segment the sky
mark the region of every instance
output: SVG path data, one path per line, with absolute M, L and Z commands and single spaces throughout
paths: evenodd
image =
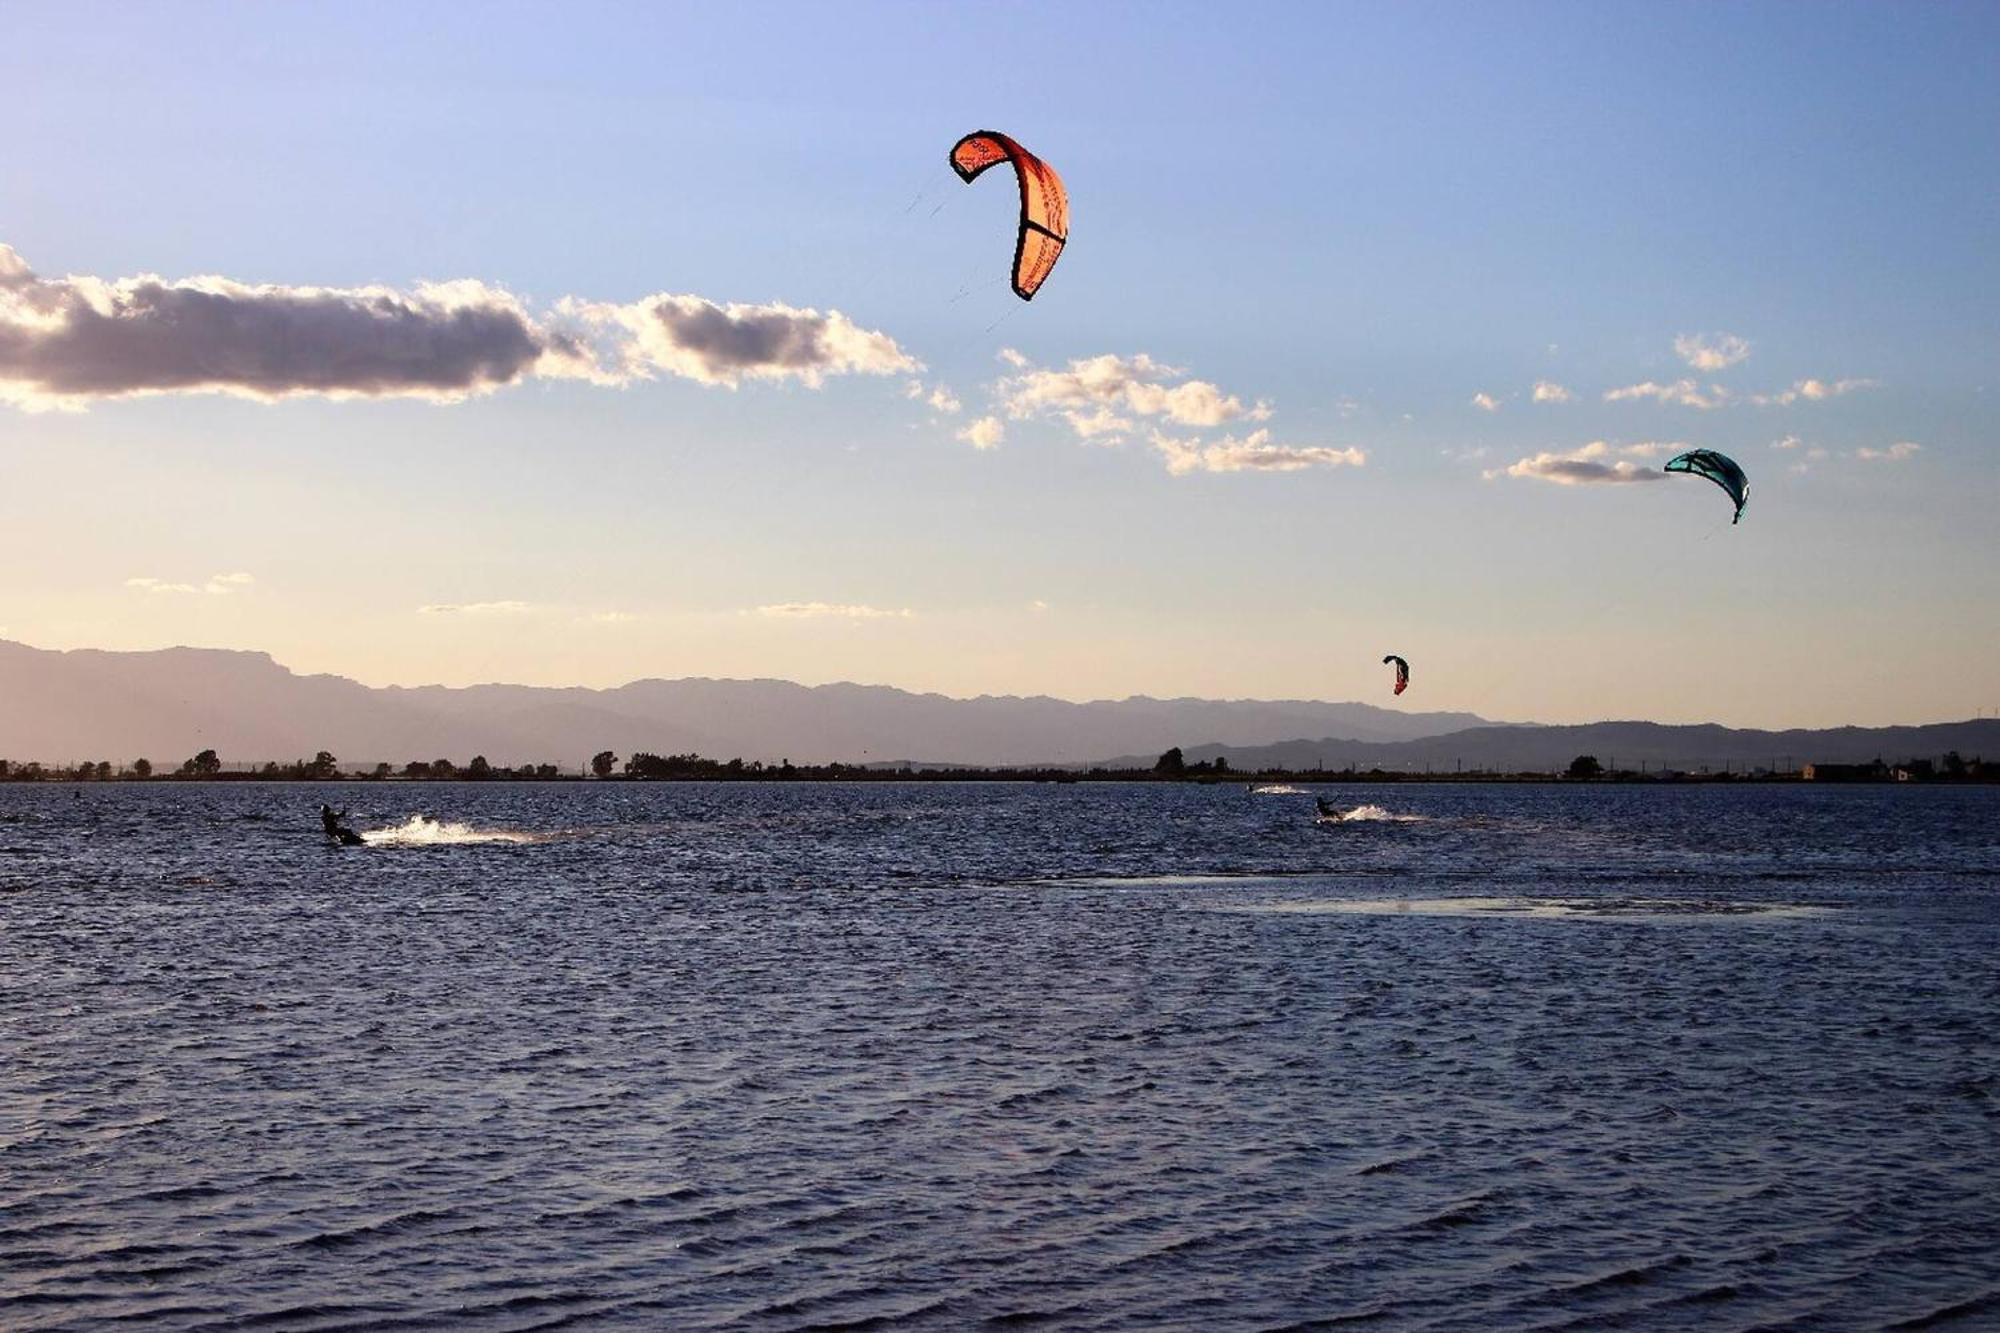
M 0 636 L 49 648 L 237 647 L 372 684 L 586 684 L 683 675 L 854 681 L 951 694 L 1389 699 L 1388 652 L 1413 665 L 1402 707 L 1561 723 L 1635 717 L 1773 727 L 1940 721 L 2000 710 L 2000 78 L 2000 7 L 1970 4 L 1049 5 L 107 5 L 9 0 L 0 77 Z M 1001 129 L 1060 171 L 1072 197 L 1070 244 L 1032 304 L 1007 290 L 1018 199 L 1003 170 L 962 185 L 945 160 L 961 133 Z M 1752 478 L 1741 524 L 1720 488 L 1659 467 L 1686 448 L 1722 450 Z

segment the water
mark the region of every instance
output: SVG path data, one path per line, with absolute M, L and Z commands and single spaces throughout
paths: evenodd
M 1447 1330 L 1990 1327 L 2000 1324 L 2000 789 L 1414 786 L 1313 790 L 1372 815 L 1320 823 L 1309 791 L 1107 786 L 152 785 L 0 788 L 0 1328 L 342 1328 L 1323 1327 Z M 351 803 L 369 846 L 323 849 L 315 811 Z

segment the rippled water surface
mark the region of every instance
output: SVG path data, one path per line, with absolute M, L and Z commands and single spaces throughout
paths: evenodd
M 1400 786 L 1249 793 L 1233 786 L 129 785 L 0 788 L 0 1328 L 809 1328 L 1015 1324 L 1067 1328 L 1706 1329 L 2000 1328 L 2000 789 Z M 315 810 L 350 804 L 367 846 L 324 849 Z M 1317 820 L 1312 794 L 1373 813 Z

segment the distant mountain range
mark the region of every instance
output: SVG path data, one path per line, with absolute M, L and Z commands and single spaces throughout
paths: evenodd
M 494 764 L 552 762 L 573 770 L 598 750 L 817 762 L 1150 767 L 1167 748 L 1181 746 L 1189 763 L 1225 757 L 1235 768 L 1550 771 L 1585 753 L 1622 768 L 1766 767 L 1961 754 L 2000 757 L 2000 719 L 1881 728 L 1767 731 L 1623 721 L 1574 726 L 1506 725 L 1465 713 L 1406 713 L 1359 703 L 1134 698 L 1077 703 L 1047 697 L 983 696 L 967 700 L 852 683 L 809 687 L 777 680 L 651 679 L 603 690 L 502 685 L 373 688 L 332 675 L 300 676 L 261 653 L 183 648 L 147 652 L 49 651 L 0 640 L 0 757 L 57 764 L 145 757 L 164 767 L 211 748 L 227 763 L 290 761 L 330 750 L 346 765 L 485 756 Z
M 995 765 L 1087 762 L 1126 752 L 1143 754 L 1148 767 L 1165 748 L 1207 742 L 1248 747 L 1328 734 L 1388 744 L 1493 724 L 1468 713 L 1407 713 L 1356 703 L 1133 698 L 1079 703 L 1044 697 L 984 696 L 967 700 L 850 683 L 808 687 L 777 680 L 644 680 L 606 690 L 516 686 L 373 688 L 331 675 L 300 676 L 261 653 L 183 648 L 147 652 L 49 651 L 0 640 L 0 757 L 56 763 L 147 757 L 160 766 L 211 748 L 226 762 L 289 761 L 328 749 L 346 765 L 446 758 L 462 764 L 477 753 L 497 765 L 552 761 L 572 770 L 595 751 L 677 753 L 803 763 L 911 761 Z
M 1608 768 L 1694 771 L 1725 768 L 1790 770 L 1806 763 L 1866 763 L 1879 758 L 1891 764 L 1914 758 L 1935 758 L 1956 749 L 1967 761 L 1979 756 L 2000 759 L 2000 718 L 1910 726 L 1771 731 L 1706 725 L 1670 725 L 1641 721 L 1616 721 L 1570 726 L 1483 726 L 1405 741 L 1385 743 L 1345 739 L 1297 740 L 1262 746 L 1203 745 L 1183 748 L 1187 763 L 1224 758 L 1241 770 L 1285 769 L 1295 771 L 1381 768 L 1388 771 L 1449 773 L 1459 771 L 1545 772 L 1563 770 L 1579 755 L 1591 755 Z M 1147 757 L 1136 753 L 1123 762 L 1137 764 Z

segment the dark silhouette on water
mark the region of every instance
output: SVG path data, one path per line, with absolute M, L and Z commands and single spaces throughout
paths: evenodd
M 320 814 L 325 834 L 331 844 L 343 846 L 361 845 L 363 841 L 359 834 L 343 825 L 341 821 L 347 817 L 348 812 L 344 810 L 336 814 L 329 805 L 322 803 Z

